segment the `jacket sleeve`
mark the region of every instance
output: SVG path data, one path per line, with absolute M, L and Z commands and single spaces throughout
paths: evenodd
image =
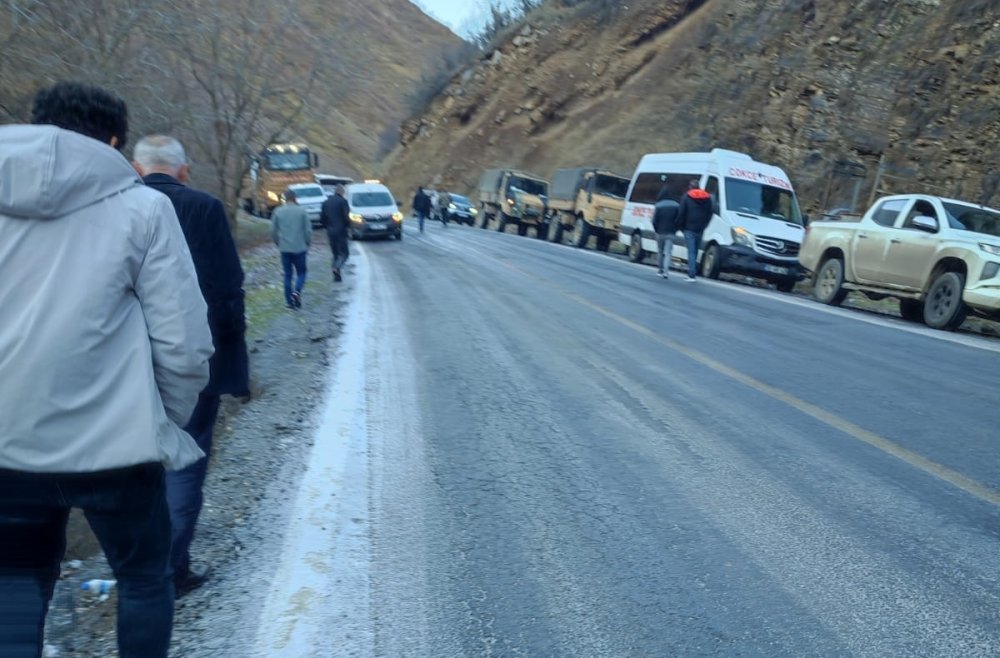
M 205 218 L 206 229 L 209 233 L 209 243 L 214 260 L 213 275 L 210 280 L 203 282 L 203 288 L 206 292 L 210 326 L 214 335 L 225 336 L 245 331 L 244 284 L 244 274 L 237 249 L 222 202 L 215 199 Z
M 324 229 L 329 230 L 331 226 L 331 212 L 333 196 L 327 198 L 321 206 L 320 223 Z
M 686 230 L 685 222 L 686 224 L 687 206 L 687 197 L 685 196 L 680 202 L 675 221 L 676 230 L 681 231 Z
M 170 420 L 179 425 L 187 424 L 199 395 L 209 381 L 209 360 L 213 353 L 213 344 L 207 320 L 207 307 L 201 293 L 190 253 L 172 205 L 166 197 L 161 195 L 154 204 L 145 254 L 135 280 L 135 291 L 143 311 L 152 353 L 154 376 L 166 414 Z
M 272 240 L 275 245 L 279 245 L 279 220 L 276 214 L 277 208 L 271 215 L 271 234 Z
M 301 213 L 301 218 L 306 245 L 311 245 L 312 229 L 312 223 L 304 209 Z

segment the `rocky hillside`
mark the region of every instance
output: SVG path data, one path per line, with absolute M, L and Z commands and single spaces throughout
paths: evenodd
M 496 165 L 519 166 L 549 176 L 558 167 L 600 163 L 629 174 L 643 152 L 731 148 L 783 166 L 793 178 L 805 206 L 812 211 L 849 201 L 852 182 L 836 178 L 828 195 L 828 179 L 836 160 L 851 160 L 865 165 L 861 204 L 870 192 L 880 157 L 886 162 L 883 191 L 923 190 L 999 204 L 1000 156 L 995 147 L 1000 136 L 1000 5 L 993 0 L 861 0 L 849 3 L 826 0 L 637 0 L 627 4 L 602 0 L 551 0 L 487 54 L 458 75 L 425 112 L 408 122 L 386 167 L 397 185 L 408 190 L 419 181 L 434 180 L 471 192 L 481 168 Z
M 204 177 L 224 148 L 229 148 L 226 174 L 235 178 L 244 149 L 255 149 L 271 135 L 310 142 L 324 157 L 324 168 L 364 176 L 395 142 L 400 123 L 425 102 L 428 94 L 468 51 L 469 45 L 407 0 L 292 0 L 280 3 L 269 0 L 164 0 L 155 4 L 126 0 L 24 2 L 0 0 L 0 123 L 26 120 L 32 96 L 39 88 L 58 80 L 82 80 L 111 88 L 128 101 L 133 134 L 164 130 L 184 138 L 199 165 L 194 175 Z M 212 189 L 211 176 L 199 182 Z

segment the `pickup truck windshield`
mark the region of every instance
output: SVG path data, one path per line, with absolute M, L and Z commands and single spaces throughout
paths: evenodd
M 598 175 L 595 184 L 595 192 L 599 194 L 612 197 L 623 200 L 625 199 L 629 186 L 630 180 L 621 178 L 603 175 Z
M 801 213 L 796 199 L 793 193 L 789 190 L 744 180 L 726 178 L 726 203 L 728 211 L 743 212 L 763 217 L 778 219 L 786 222 L 802 225 Z
M 954 229 L 973 232 L 988 235 L 995 237 L 1000 237 L 1000 212 L 989 209 L 944 202 L 943 205 L 948 215 L 949 226 Z
M 382 192 L 360 192 L 352 195 L 351 200 L 351 205 L 358 208 L 367 207 L 385 207 L 394 205 L 392 198 L 388 193 Z
M 509 182 L 508 189 L 516 188 L 526 194 L 540 196 L 547 195 L 547 186 L 544 182 L 518 177 L 512 177 Z
M 287 171 L 309 169 L 311 165 L 309 152 L 298 152 L 296 153 L 269 153 L 265 154 L 265 168 L 269 170 Z

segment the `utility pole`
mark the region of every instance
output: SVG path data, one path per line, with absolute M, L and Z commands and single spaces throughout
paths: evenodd
M 868 203 L 869 209 L 873 204 L 878 194 L 884 172 L 885 160 L 884 150 L 880 156 L 874 183 Z

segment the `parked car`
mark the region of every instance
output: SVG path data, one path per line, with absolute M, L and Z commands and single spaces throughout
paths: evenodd
M 443 210 L 447 215 L 448 220 L 473 226 L 479 213 L 478 209 L 474 208 L 470 199 L 464 196 L 448 192 L 451 198 L 451 202 L 447 208 Z
M 799 256 L 802 265 L 816 274 L 814 292 L 816 299 L 829 305 L 840 305 L 851 291 L 858 291 L 873 299 L 898 298 L 903 319 L 924 322 L 932 328 L 952 330 L 960 326 L 969 312 L 993 319 L 1000 319 L 1000 211 L 961 201 L 928 195 L 896 195 L 879 200 L 858 222 L 818 221 L 811 225 Z
M 327 197 L 323 189 L 319 184 L 311 183 L 292 184 L 287 188 L 294 191 L 296 196 L 297 204 L 305 209 L 310 220 L 314 228 L 320 226 L 320 219 L 322 206 Z

